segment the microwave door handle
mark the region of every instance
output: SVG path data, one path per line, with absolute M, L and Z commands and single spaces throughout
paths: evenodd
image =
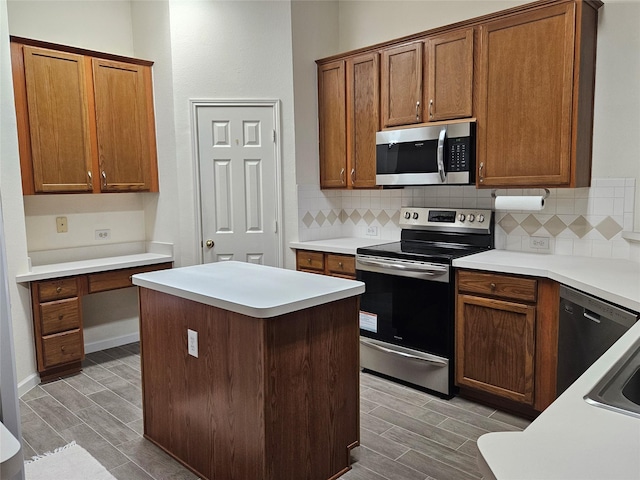
M 439 176 L 442 183 L 446 183 L 446 175 L 444 167 L 444 145 L 447 131 L 446 126 L 441 129 L 438 140 L 437 153 L 437 164 Z

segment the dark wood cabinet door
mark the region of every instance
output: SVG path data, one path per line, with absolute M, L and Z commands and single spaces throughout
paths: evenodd
M 435 121 L 468 117 L 472 116 L 473 63 L 474 29 L 469 28 L 464 30 L 454 31 L 430 38 L 426 41 L 425 68 L 428 78 L 425 99 L 425 108 L 427 115 L 427 121 Z
M 345 64 L 344 59 L 334 62 L 318 66 L 318 90 L 319 130 L 320 182 L 321 188 L 335 188 L 346 187 L 347 183 L 346 96 L 346 87 Z
M 84 56 L 35 47 L 23 46 L 23 56 L 29 131 L 19 131 L 21 137 L 29 139 L 29 143 L 33 178 L 33 193 L 88 192 L 92 191 L 91 176 L 91 149 Z M 32 193 L 31 188 L 27 188 L 25 193 Z M 18 116 L 25 113 L 18 111 Z M 14 59 L 20 55 L 14 55 Z
M 469 387 L 529 405 L 533 405 L 534 398 L 535 318 L 536 310 L 534 306 L 488 298 L 459 294 L 457 302 L 456 337 L 456 384 Z
M 377 52 L 372 52 L 347 60 L 348 110 L 348 135 L 349 155 L 348 159 L 349 175 L 349 184 L 355 188 L 365 188 L 376 187 L 376 140 L 375 135 L 380 127 L 380 109 L 379 56 Z
M 149 118 L 149 109 L 148 86 L 144 71 L 150 67 L 98 59 L 93 59 L 93 67 L 98 153 L 100 169 L 100 190 L 104 192 L 135 191 L 151 191 L 152 179 L 151 169 L 156 161 L 153 153 L 155 146 L 155 137 L 152 118 Z
M 422 122 L 422 80 L 423 42 L 415 42 L 409 44 L 382 50 L 381 87 L 381 103 L 382 125 L 388 127 L 413 124 Z
M 477 155 L 479 186 L 543 186 L 566 185 L 570 183 L 572 127 L 572 104 L 574 65 L 575 7 L 574 3 L 565 3 L 497 20 L 481 26 L 480 67 L 478 115 L 478 150 Z

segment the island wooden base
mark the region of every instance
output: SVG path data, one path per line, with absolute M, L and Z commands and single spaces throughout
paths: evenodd
M 201 477 L 208 479 L 324 480 L 338 477 L 350 469 L 349 450 L 359 443 L 359 297 L 353 297 L 272 318 L 261 319 L 242 315 L 145 288 L 140 288 L 140 323 L 145 437 L 158 445 Z M 187 328 L 198 332 L 198 358 L 188 355 Z

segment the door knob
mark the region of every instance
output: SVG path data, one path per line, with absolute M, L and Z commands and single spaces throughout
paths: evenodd
M 212 248 L 214 245 L 214 241 L 210 239 L 209 238 L 206 242 L 206 246 L 209 248 Z

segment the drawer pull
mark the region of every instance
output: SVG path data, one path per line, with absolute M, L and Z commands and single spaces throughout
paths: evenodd
M 496 289 L 496 285 L 495 283 L 491 283 L 490 286 L 491 290 L 495 290 Z
M 312 259 L 310 258 L 307 259 L 307 260 L 310 265 L 312 263 Z
M 338 266 L 341 268 L 343 268 L 343 263 L 342 262 L 338 262 Z
M 60 286 L 59 285 L 56 289 L 56 291 L 58 294 L 62 292 L 62 287 Z
M 64 317 L 64 313 L 63 315 L 62 313 L 58 315 L 58 320 L 62 320 Z
M 65 353 L 65 347 L 63 344 L 60 348 L 62 353 Z

